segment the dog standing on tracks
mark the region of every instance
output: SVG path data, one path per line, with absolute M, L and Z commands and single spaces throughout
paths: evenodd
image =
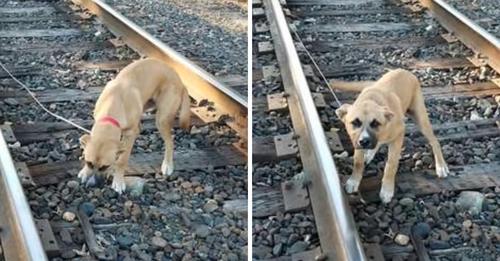
M 173 153 L 173 143 L 171 131 L 178 110 L 179 112 L 180 126 L 185 129 L 189 128 L 190 120 L 190 98 L 180 78 L 174 70 L 159 60 L 149 58 L 134 62 L 123 69 L 114 80 L 108 82 L 96 103 L 93 116 L 95 121 L 90 134 L 85 134 L 80 138 L 85 164 L 78 176 L 84 182 L 97 171 L 101 173 L 109 171 L 113 175 L 112 188 L 120 194 L 126 189 L 124 176 L 134 142 L 140 131 L 140 122 L 143 112 L 152 100 L 156 106 L 156 125 L 165 143 L 165 153 L 161 168 L 163 175 L 170 175 L 174 172 Z
M 395 176 L 398 168 L 405 132 L 404 118 L 406 114 L 416 122 L 420 130 L 431 145 L 434 155 L 436 174 L 439 178 L 444 178 L 449 174 L 449 170 L 443 157 L 440 145 L 432 130 L 425 105 L 419 81 L 411 72 L 401 69 L 388 72 L 375 82 L 350 83 L 346 82 L 331 82 L 332 89 L 361 92 L 353 104 L 344 104 L 335 111 L 344 124 L 355 149 L 353 158 L 354 162 L 352 176 L 346 181 L 346 191 L 350 193 L 357 192 L 363 175 L 364 165 L 372 160 L 381 145 L 388 144 L 388 157 L 384 171 L 380 196 L 382 202 L 386 203 L 390 202 L 394 194 L 395 184 Z

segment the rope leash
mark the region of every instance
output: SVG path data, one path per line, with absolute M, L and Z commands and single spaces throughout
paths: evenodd
M 334 98 L 338 105 L 340 107 L 342 104 L 338 98 L 336 94 L 331 87 L 330 87 L 328 82 L 322 71 L 320 69 L 313 57 L 305 46 L 301 38 L 298 34 L 295 29 L 295 27 L 292 27 L 291 30 L 294 34 L 296 38 L 300 43 L 303 49 L 306 53 L 313 64 L 315 68 L 319 73 L 327 88 L 334 97 Z
M 65 118 L 54 113 L 49 110 L 36 98 L 36 94 L 31 91 L 25 84 L 20 81 L 13 75 L 11 73 L 4 65 L 4 64 L 0 62 L 0 67 L 17 83 L 26 91 L 28 92 L 28 93 L 42 109 L 50 115 L 73 126 L 87 133 L 90 133 L 90 130 L 87 129 Z

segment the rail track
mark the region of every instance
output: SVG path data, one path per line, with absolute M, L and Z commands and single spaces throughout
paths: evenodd
M 443 1 L 382 1 L 372 0 L 354 1 L 290 0 L 286 1 L 254 0 L 253 5 L 253 202 L 253 258 L 271 260 L 456 260 L 496 260 L 499 252 L 498 208 L 500 171 L 499 79 L 498 68 L 500 46 L 497 38 L 490 33 L 491 17 L 485 16 L 478 20 L 470 19 Z M 430 148 L 409 120 L 396 183 L 397 191 L 393 200 L 385 205 L 379 202 L 378 194 L 386 151 L 379 153 L 371 164 L 367 166 L 359 195 L 344 195 L 343 184 L 352 169 L 352 148 L 341 123 L 333 113 L 338 106 L 323 78 L 355 81 L 377 79 L 386 69 L 405 68 L 416 74 L 422 83 L 427 108 L 435 131 L 442 145 L 445 157 L 454 175 L 442 180 L 435 179 Z M 336 93 L 341 102 L 353 102 L 354 95 L 347 93 Z M 469 209 L 463 202 L 476 199 L 476 209 Z M 311 54 L 319 70 L 314 65 L 307 52 Z
M 0 139 L 1 233 L 2 252 L 4 260 L 36 260 L 82 258 L 110 260 L 136 259 L 201 260 L 242 260 L 247 258 L 242 250 L 246 244 L 246 194 L 247 101 L 236 89 L 245 92 L 246 81 L 237 83 L 238 77 L 216 78 L 167 46 L 103 2 L 83 0 L 79 1 L 9 1 L 0 3 L 0 60 L 14 76 L 24 82 L 49 109 L 87 128 L 91 127 L 93 105 L 104 85 L 122 68 L 135 59 L 145 56 L 162 59 L 177 70 L 194 101 L 191 132 L 175 131 L 175 150 L 176 172 L 173 178 L 164 178 L 158 175 L 163 146 L 154 125 L 154 114 L 144 114 L 142 132 L 136 143 L 127 176 L 130 185 L 126 194 L 119 196 L 108 186 L 86 187 L 79 184 L 76 175 L 80 167 L 78 138 L 82 133 L 70 125 L 57 121 L 35 104 L 32 100 L 4 70 L 0 70 L 0 118 L 2 133 Z

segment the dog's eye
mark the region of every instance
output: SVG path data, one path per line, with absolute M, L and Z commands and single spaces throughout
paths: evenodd
M 375 129 L 379 127 L 380 125 L 380 123 L 376 120 L 375 119 L 370 123 L 370 127 Z
M 353 126 L 353 127 L 357 128 L 361 127 L 362 123 L 357 117 L 356 119 L 351 122 L 351 123 Z
M 109 167 L 109 165 L 103 165 L 105 166 L 101 166 L 99 169 L 98 167 L 98 171 L 104 171 L 108 169 Z
M 86 164 L 89 168 L 93 169 L 94 167 L 92 163 L 87 161 Z

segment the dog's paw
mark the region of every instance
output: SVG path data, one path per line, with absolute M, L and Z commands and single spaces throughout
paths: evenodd
M 345 185 L 345 189 L 348 194 L 349 192 L 349 194 L 357 192 L 360 184 L 360 180 L 358 180 L 351 176 L 347 181 Z
M 161 171 L 163 175 L 169 176 L 173 174 L 174 170 L 174 164 L 168 164 L 167 161 L 164 160 L 162 163 L 161 167 Z
M 394 193 L 394 187 L 384 186 L 382 186 L 381 190 L 379 195 L 382 202 L 386 204 L 390 202 L 392 200 Z
M 449 169 L 447 165 L 446 164 L 442 165 L 440 165 L 436 164 L 436 175 L 440 178 L 444 178 L 448 176 L 449 174 Z
M 112 189 L 116 191 L 117 193 L 122 194 L 126 189 L 126 185 L 125 181 L 123 177 L 120 177 L 115 175 L 113 178 L 112 185 L 111 184 Z
M 80 178 L 81 182 L 82 183 L 86 183 L 87 180 L 92 173 L 92 171 L 86 167 L 84 167 L 78 174 L 78 178 Z

